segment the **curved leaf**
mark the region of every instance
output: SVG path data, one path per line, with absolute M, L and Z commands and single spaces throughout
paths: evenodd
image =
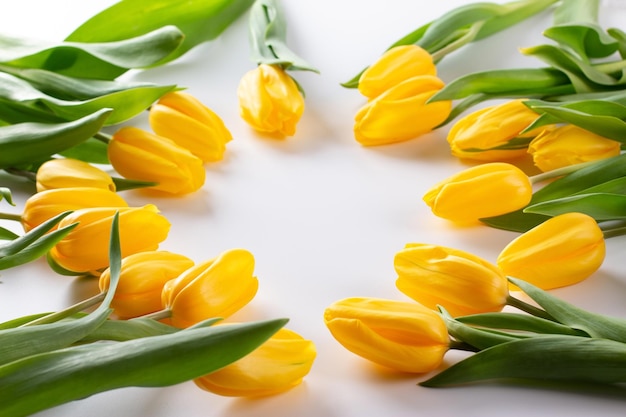
M 544 31 L 543 35 L 557 42 L 563 46 L 569 47 L 581 57 L 586 58 L 600 58 L 609 56 L 618 50 L 618 42 L 601 28 L 599 25 L 591 23 L 581 23 L 574 25 L 565 24 L 552 26 Z
M 92 17 L 76 29 L 67 37 L 65 41 L 80 42 L 105 42 L 118 41 L 146 34 L 167 25 L 174 25 L 184 33 L 184 38 L 178 48 L 172 53 L 151 65 L 159 65 L 179 57 L 198 44 L 217 38 L 224 30 L 251 6 L 254 0 L 188 0 L 183 2 L 167 0 L 151 0 L 149 4 L 142 0 L 126 0 L 117 3 Z
M 0 37 L 0 62 L 10 66 L 25 68 L 39 68 L 70 76 L 85 78 L 104 79 L 112 80 L 132 68 L 144 68 L 162 60 L 178 48 L 183 39 L 183 34 L 175 26 L 164 26 L 137 36 L 109 42 L 103 42 L 83 43 L 74 41 L 57 44 L 49 42 Z
M 554 216 L 570 212 L 578 212 L 586 214 L 592 217 L 597 221 L 617 220 L 626 219 L 626 195 L 605 193 L 591 193 L 589 194 L 581 194 L 565 197 L 530 205 L 524 209 L 524 213 L 533 213 Z

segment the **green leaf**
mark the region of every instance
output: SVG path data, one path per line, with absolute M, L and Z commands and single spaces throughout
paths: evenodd
M 529 101 L 525 104 L 535 111 L 547 114 L 560 121 L 560 122 L 573 124 L 604 137 L 624 143 L 626 143 L 626 105 L 616 101 L 611 101 L 606 100 L 588 100 L 560 103 L 554 103 L 539 101 Z
M 574 329 L 556 322 L 528 314 L 513 313 L 505 312 L 498 312 L 496 313 L 484 313 L 459 317 L 456 318 L 457 321 L 466 325 L 507 330 L 519 331 L 531 333 L 544 334 L 561 334 L 588 337 L 586 333 L 580 330 Z
M 451 82 L 429 99 L 429 102 L 462 99 L 477 94 L 485 94 L 495 97 L 508 97 L 515 96 L 524 97 L 568 94 L 574 92 L 568 78 L 560 71 L 550 68 L 529 68 L 527 69 L 507 69 L 476 72 L 459 77 Z
M 74 146 L 90 138 L 100 130 L 110 113 L 112 109 L 104 108 L 80 119 L 69 122 L 52 124 L 48 123 L 28 122 L 0 127 L 0 145 L 4 151 L 0 155 L 0 168 L 8 168 L 31 162 L 45 160 L 51 156 Z
M 141 84 L 122 89 L 118 86 L 116 90 L 85 100 L 65 100 L 48 95 L 26 81 L 16 76 L 0 72 L 0 97 L 16 102 L 20 102 L 32 108 L 43 109 L 48 109 L 55 115 L 65 120 L 74 120 L 91 114 L 103 108 L 109 108 L 113 111 L 106 121 L 107 125 L 116 124 L 128 120 L 143 111 L 164 94 L 173 90 L 175 86 L 162 86 Z M 59 82 L 67 81 L 68 88 L 64 91 L 76 95 L 83 94 L 80 89 L 80 81 L 69 77 L 57 76 Z M 87 90 L 87 94 L 92 94 L 96 91 Z
M 455 319 L 451 316 L 439 305 L 442 318 L 443 318 L 450 336 L 457 340 L 468 344 L 479 350 L 482 350 L 498 344 L 506 343 L 524 336 L 502 332 L 494 331 L 490 329 L 482 329 L 469 326 Z
M 619 220 L 626 219 L 626 195 L 621 194 L 599 193 L 591 193 L 589 194 L 581 194 L 565 197 L 531 205 L 524 209 L 524 212 L 542 214 L 550 216 L 554 216 L 570 212 L 578 212 L 586 214 L 592 217 L 597 221 Z
M 620 56 L 624 59 L 626 59 L 626 32 L 620 29 L 616 28 L 609 28 L 607 31 L 608 34 L 618 41 L 618 48 Z
M 126 190 L 143 188 L 158 185 L 158 183 L 154 182 L 135 180 L 123 178 L 113 177 L 112 179 L 115 185 L 118 192 Z
M 20 236 L 11 231 L 5 228 L 1 227 L 0 228 L 0 240 L 13 240 Z
M 119 2 L 90 18 L 76 29 L 67 37 L 65 41 L 80 42 L 104 42 L 119 41 L 148 33 L 167 25 L 174 25 L 183 32 L 184 38 L 178 49 L 152 65 L 161 65 L 182 55 L 195 46 L 203 42 L 215 39 L 231 24 L 251 6 L 254 0 L 189 0 L 182 2 L 167 0 L 153 0 L 148 3 L 144 0 L 126 0 Z
M 252 6 L 250 12 L 249 28 L 251 59 L 258 64 L 273 64 L 282 66 L 285 70 L 304 70 L 318 73 L 319 71 L 313 67 L 290 49 L 286 43 L 286 31 L 287 23 L 284 17 L 283 12 L 278 3 L 274 0 L 256 0 Z
M 538 337 L 517 340 L 488 348 L 465 359 L 420 384 L 426 387 L 442 387 L 496 379 L 520 379 L 602 383 L 606 384 L 626 382 L 626 344 L 610 340 L 561 335 L 547 335 Z
M 64 218 L 72 212 L 67 211 L 59 214 L 37 226 L 25 234 L 15 239 L 10 243 L 0 246 L 0 259 L 4 258 L 8 256 L 15 255 L 34 243 L 49 232 L 52 229 Z
M 9 188 L 5 187 L 0 187 L 0 201 L 4 200 L 9 204 L 13 206 L 15 206 L 14 202 L 13 201 L 11 191 Z
M 99 140 L 90 137 L 89 139 L 63 151 L 59 152 L 63 157 L 81 160 L 89 163 L 98 164 L 110 164 L 107 153 L 107 144 Z
M 603 338 L 626 343 L 626 320 L 618 318 L 594 313 L 584 310 L 558 298 L 548 292 L 541 289 L 527 282 L 509 276 L 509 281 L 516 285 L 558 322 L 571 328 L 580 330 L 595 338 Z
M 28 357 L 0 367 L 0 385 L 4 387 L 0 394 L 0 415 L 28 415 L 61 404 L 105 391 L 128 386 L 151 387 L 168 386 L 203 376 L 230 364 L 254 350 L 283 326 L 287 320 L 280 319 L 267 321 L 190 329 L 166 335 L 147 337 L 124 342 L 96 343 L 64 349 Z
M 144 68 L 155 64 L 172 54 L 179 46 L 183 40 L 183 35 L 177 27 L 164 25 L 154 30 L 114 41 L 93 42 L 69 41 L 58 44 L 43 41 L 39 42 L 15 38 L 0 37 L 0 62 L 6 65 L 21 68 L 36 68 L 43 69 L 74 77 L 113 80 L 131 68 Z

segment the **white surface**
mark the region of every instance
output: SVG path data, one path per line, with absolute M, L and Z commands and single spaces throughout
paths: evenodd
M 257 296 L 237 317 L 242 320 L 290 317 L 288 327 L 315 341 L 319 356 L 304 384 L 282 395 L 256 400 L 217 397 L 189 383 L 163 389 L 118 389 L 43 412 L 39 416 L 135 417 L 140 416 L 262 416 L 361 417 L 534 415 L 603 416 L 623 415 L 624 394 L 600 387 L 587 391 L 493 384 L 451 389 L 426 389 L 415 385 L 425 376 L 391 374 L 380 370 L 342 348 L 323 325 L 322 312 L 332 302 L 351 295 L 406 299 L 394 286 L 393 255 L 408 242 L 429 242 L 467 250 L 492 261 L 515 234 L 483 227 L 459 229 L 433 216 L 420 198 L 431 185 L 464 167 L 449 155 L 444 130 L 403 144 L 365 149 L 353 141 L 353 116 L 365 100 L 355 91 L 338 86 L 372 61 L 394 40 L 465 1 L 410 1 L 394 0 L 306 1 L 284 0 L 290 46 L 321 70 L 321 74 L 295 73 L 307 93 L 305 113 L 296 136 L 281 142 L 259 137 L 239 118 L 235 92 L 240 77 L 254 65 L 249 61 L 245 17 L 212 43 L 204 44 L 173 64 L 134 75 L 136 79 L 183 85 L 221 116 L 235 137 L 223 162 L 207 166 L 207 183 L 202 191 L 181 199 L 149 199 L 134 191 L 123 194 L 132 206 L 154 202 L 173 225 L 163 249 L 179 252 L 199 262 L 232 247 L 245 247 L 255 255 L 260 286 Z M 0 273 L 0 321 L 28 314 L 61 308 L 96 292 L 96 281 L 54 275 L 42 261 Z M 4 33 L 60 40 L 81 22 L 113 1 L 20 0 L 0 14 L 0 28 Z M 515 48 L 541 44 L 540 31 L 551 22 L 545 15 L 447 57 L 438 68 L 445 82 L 463 73 L 488 68 L 539 65 L 534 59 L 520 57 Z M 616 237 L 608 242 L 607 260 L 600 271 L 584 283 L 554 293 L 590 310 L 626 317 L 626 279 L 622 265 L 626 239 Z M 606 2 L 601 23 L 624 26 L 626 13 L 625 1 Z M 18 212 L 27 194 L 11 182 L 15 195 Z M 141 116 L 132 123 L 147 128 L 146 118 Z M 446 365 L 460 358 L 450 353 Z

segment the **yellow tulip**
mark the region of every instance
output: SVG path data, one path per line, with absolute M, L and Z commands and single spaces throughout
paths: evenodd
M 609 158 L 620 154 L 620 143 L 595 134 L 574 125 L 565 125 L 554 129 L 545 131 L 533 139 L 529 146 L 528 151 L 532 156 L 534 164 L 541 170 L 545 172 L 559 168 L 585 162 Z
M 86 187 L 99 188 L 115 192 L 116 187 L 110 175 L 100 169 L 85 162 L 79 160 L 68 158 L 51 159 L 43 163 L 39 168 L 36 174 L 36 187 L 38 192 L 52 189 L 63 188 Z
M 425 50 L 419 46 L 415 45 L 403 45 L 389 49 L 373 64 L 364 71 L 359 80 L 358 88 L 361 94 L 369 98 L 373 98 L 381 94 L 392 87 L 407 79 L 417 76 L 424 75 L 436 75 L 437 71 L 431 55 Z
M 122 197 L 115 193 L 106 189 L 87 187 L 77 187 L 73 188 L 63 188 L 46 190 L 32 195 L 25 203 L 21 219 L 22 226 L 26 232 L 55 216 L 66 211 L 72 211 L 85 208 L 102 207 L 127 207 L 128 205 Z
M 159 214 L 157 208 L 153 205 L 147 205 L 143 207 L 102 207 L 81 209 L 73 212 L 59 222 L 59 228 L 75 223 L 79 223 L 73 230 L 51 249 L 50 256 L 58 265 L 67 270 L 79 273 L 101 270 L 107 267 L 109 263 L 109 247 L 111 223 L 115 213 L 119 211 L 120 244 L 122 257 L 126 257 L 139 252 L 156 250 L 161 242 L 165 240 L 169 232 L 170 224 L 165 217 Z
M 444 83 L 436 76 L 424 75 L 410 78 L 392 87 L 370 101 L 358 111 L 355 117 L 354 131 L 355 139 L 364 146 L 372 146 L 388 144 L 409 140 L 430 132 L 447 118 L 451 111 L 451 101 L 442 101 L 426 104 L 427 100 L 444 87 Z
M 310 370 L 316 356 L 315 345 L 310 340 L 306 340 L 293 331 L 283 328 L 255 350 L 241 359 L 217 371 L 203 377 L 193 380 L 200 388 L 222 396 L 256 397 L 276 394 L 287 390 L 299 385 Z
M 501 161 L 520 157 L 526 155 L 529 141 L 547 127 L 538 128 L 524 134 L 520 133 L 540 116 L 523 104 L 523 100 L 519 99 L 488 107 L 471 113 L 457 121 L 449 131 L 447 138 L 453 155 L 460 158 L 484 161 Z
M 168 93 L 161 97 L 158 102 L 151 106 L 149 113 L 149 122 L 152 129 L 157 135 L 167 138 L 186 149 L 205 162 L 212 162 L 222 160 L 227 144 L 233 137 L 219 116 L 193 96 L 183 92 L 177 91 Z
M 397 275 L 396 286 L 402 292 L 426 307 L 436 310 L 438 305 L 443 306 L 451 315 L 456 316 L 499 311 L 506 305 L 508 296 L 508 283 L 506 277 L 498 267 L 472 254 L 456 249 L 427 244 L 409 244 L 394 256 L 394 265 Z
M 295 134 L 296 126 L 304 111 L 304 99 L 295 81 L 278 65 L 259 64 L 257 68 L 246 73 L 241 80 L 237 91 L 241 117 L 253 128 L 258 131 L 273 134 L 279 134 L 285 136 L 291 136 Z
M 441 363 L 450 343 L 446 326 L 442 318 L 435 312 L 417 303 L 371 298 L 347 298 L 334 303 L 325 310 L 324 321 L 333 336 L 349 351 L 380 365 L 404 372 L 423 373 L 435 370 Z
M 135 127 L 123 127 L 115 133 L 108 146 L 108 156 L 111 163 L 117 172 L 128 179 L 155 182 L 159 184 L 148 189 L 175 195 L 192 193 L 204 185 L 206 173 L 202 161 L 188 150 L 181 147 L 170 140 L 153 134 Z
M 258 287 L 258 281 L 254 274 L 254 256 L 249 252 L 242 249 L 234 249 L 222 253 L 218 257 L 196 265 L 188 270 L 177 278 L 166 283 L 162 293 L 162 306 L 170 311 L 170 320 L 172 325 L 182 328 L 188 327 L 206 319 L 217 317 L 226 318 L 245 306 L 256 294 Z
M 118 317 L 124 319 L 137 317 L 156 312 L 161 310 L 161 295 L 164 285 L 169 281 L 177 277 L 186 270 L 193 266 L 194 262 L 185 256 L 179 254 L 163 251 L 147 251 L 137 253 L 124 258 L 121 263 L 121 270 L 118 285 L 111 306 Z M 99 287 L 101 292 L 108 291 L 110 280 L 110 271 L 108 267 L 99 277 Z
M 522 208 L 528 204 L 532 196 L 532 183 L 525 173 L 513 165 L 505 163 L 493 162 L 472 167 L 454 175 L 440 182 L 434 186 L 424 195 L 423 199 L 435 215 L 450 220 L 461 223 L 468 223 L 475 222 L 482 218 L 500 215 Z
M 602 232 L 593 218 L 585 214 L 573 212 L 559 215 L 549 219 L 519 236 L 507 245 L 498 256 L 497 263 L 506 275 L 521 279 L 545 290 L 571 285 L 582 281 L 599 269 L 603 262 L 605 255 L 605 240 Z

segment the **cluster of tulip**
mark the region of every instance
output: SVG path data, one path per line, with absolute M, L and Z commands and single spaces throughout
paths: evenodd
M 550 219 L 516 238 L 502 250 L 495 264 L 461 250 L 429 244 L 409 244 L 395 255 L 394 266 L 398 276 L 396 282 L 397 288 L 416 302 L 360 297 L 343 299 L 329 306 L 324 313 L 325 322 L 334 337 L 350 351 L 377 364 L 402 372 L 425 373 L 437 370 L 449 349 L 480 350 L 488 347 L 474 340 L 475 332 L 463 333 L 458 321 L 471 320 L 463 317 L 491 317 L 491 321 L 482 323 L 483 327 L 511 326 L 510 322 L 504 323 L 509 313 L 502 312 L 505 306 L 515 307 L 542 320 L 557 320 L 536 307 L 512 296 L 510 292 L 531 288 L 543 294 L 545 290 L 574 284 L 588 277 L 600 267 L 605 255 L 605 242 L 601 231 L 593 219 L 581 213 L 568 213 Z M 501 370 L 501 377 L 515 376 L 505 363 Z M 548 326 L 541 333 L 558 333 Z M 528 377 L 543 378 L 541 371 Z M 507 276 L 520 278 L 508 283 Z M 568 330 L 569 334 L 576 334 L 575 330 Z

